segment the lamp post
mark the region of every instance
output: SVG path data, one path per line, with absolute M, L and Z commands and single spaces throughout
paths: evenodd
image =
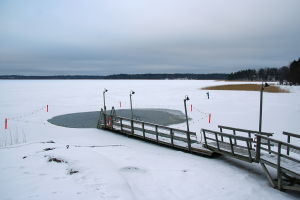
M 103 96 L 104 106 L 104 111 L 106 115 L 106 110 L 105 97 L 105 93 L 109 91 L 105 88 L 103 92 Z
M 260 105 L 259 120 L 259 133 L 261 133 L 262 125 L 262 114 L 263 98 L 263 94 L 264 88 L 268 87 L 270 85 L 267 83 L 263 84 L 263 81 L 262 83 L 260 93 Z
M 189 128 L 188 119 L 187 112 L 186 101 L 190 100 L 188 96 L 186 94 L 184 101 L 185 112 L 186 118 L 187 130 L 189 133 Z
M 131 90 L 130 93 L 130 100 L 131 114 L 131 119 L 133 119 L 133 115 L 132 104 L 132 95 L 136 93 L 135 92 Z
M 184 101 L 185 113 L 186 117 L 187 131 L 187 138 L 188 150 L 191 151 L 191 143 L 189 130 L 189 126 L 187 112 L 186 101 L 190 100 L 188 96 L 186 94 Z

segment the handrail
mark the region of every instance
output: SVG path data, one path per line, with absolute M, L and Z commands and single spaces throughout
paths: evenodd
M 283 130 L 283 135 L 291 136 L 296 138 L 300 138 L 300 135 L 298 134 L 288 132 L 284 131 Z
M 252 138 L 241 136 L 234 135 L 226 133 L 214 131 L 206 129 L 200 129 L 203 131 L 212 133 L 227 137 L 233 138 L 245 141 L 249 141 L 252 142 L 253 140 Z
M 225 129 L 238 131 L 248 133 L 257 134 L 269 136 L 271 136 L 275 133 L 261 132 L 247 129 L 243 129 L 231 127 L 228 126 L 218 125 L 219 128 Z
M 132 121 L 140 123 L 144 123 L 146 125 L 156 126 L 160 128 L 171 129 L 175 131 L 181 132 L 188 133 L 192 135 L 196 135 L 196 133 L 194 132 L 190 132 L 192 131 L 188 132 L 188 131 L 175 128 L 173 128 L 161 125 L 148 122 L 140 121 L 141 120 L 136 120 L 124 117 L 116 116 L 111 115 L 103 113 L 104 115 L 109 116 L 114 118 L 118 118 L 132 122 L 130 121 Z
M 266 140 L 269 140 L 276 143 L 281 143 L 282 145 L 290 147 L 295 149 L 300 150 L 300 147 L 294 145 L 289 143 L 285 142 L 275 139 L 267 137 L 257 134 L 256 135 L 256 136 Z
M 287 143 L 290 143 L 291 141 L 291 137 L 298 138 L 299 140 L 300 136 L 300 135 L 293 133 L 283 131 L 283 135 L 286 135 L 287 137 Z M 289 147 L 287 147 L 287 155 L 289 155 L 290 151 Z

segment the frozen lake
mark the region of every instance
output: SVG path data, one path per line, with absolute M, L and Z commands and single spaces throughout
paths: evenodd
M 157 199 L 223 199 L 296 199 L 300 197 L 294 194 L 280 192 L 271 188 L 258 165 L 237 162 L 224 157 L 211 159 L 191 155 L 138 141 L 101 130 L 93 129 L 80 129 L 59 127 L 46 122 L 52 117 L 69 113 L 99 111 L 103 104 L 102 90 L 107 87 L 106 100 L 107 108 L 126 109 L 130 108 L 129 94 L 130 90 L 134 90 L 133 101 L 133 108 L 152 108 L 171 109 L 184 111 L 183 99 L 185 95 L 189 95 L 188 108 L 188 114 L 191 119 L 190 124 L 190 130 L 199 133 L 201 128 L 217 130 L 217 125 L 222 125 L 258 130 L 259 102 L 259 92 L 243 91 L 210 91 L 210 99 L 207 99 L 206 90 L 199 90 L 203 87 L 229 83 L 220 81 L 170 80 L 0 80 L 0 90 L 2 94 L 0 100 L 0 120 L 3 125 L 0 131 L 0 199 Z M 287 87 L 292 93 L 264 93 L 262 130 L 266 132 L 274 132 L 276 138 L 286 140 L 281 131 L 300 133 L 300 87 Z M 67 163 L 59 164 L 46 162 L 49 156 L 56 156 L 65 159 Z M 75 169 L 80 172 L 71 176 L 66 172 L 71 169 Z M 186 129 L 186 123 L 171 125 L 182 129 Z M 8 130 L 4 129 L 4 119 L 8 117 Z M 43 151 L 43 148 L 56 148 L 51 151 Z M 211 123 L 208 122 L 208 114 L 211 114 Z M 103 147 L 95 148 L 86 147 L 91 145 Z M 50 140 L 56 143 L 40 143 Z M 46 112 L 46 105 L 49 105 L 49 112 Z M 299 145 L 300 141 L 291 141 Z M 67 144 L 70 148 L 66 149 Z
M 109 90 L 106 94 L 106 102 L 108 110 L 113 106 L 117 109 L 124 108 L 130 108 L 129 93 L 131 89 L 136 92 L 133 96 L 133 108 L 164 108 L 184 111 L 183 99 L 187 94 L 191 100 L 187 102 L 188 114 L 192 119 L 190 125 L 192 131 L 199 132 L 201 128 L 217 129 L 217 125 L 226 125 L 230 126 L 258 130 L 259 100 L 259 92 L 239 91 L 210 91 L 210 99 L 207 99 L 206 91 L 199 89 L 206 86 L 225 84 L 229 82 L 214 81 L 176 80 L 93 80 L 24 80 L 13 80 L 11 81 L 0 81 L 0 88 L 2 92 L 0 103 L 1 108 L 0 119 L 18 117 L 26 115 L 23 119 L 9 120 L 10 128 L 15 128 L 26 119 L 28 124 L 30 120 L 42 121 L 58 115 L 79 112 L 98 111 L 103 105 L 103 99 L 102 94 L 104 87 Z M 300 129 L 300 123 L 298 123 L 300 116 L 300 87 L 287 87 L 292 93 L 264 93 L 263 112 L 263 123 L 262 130 L 266 132 L 275 132 L 275 137 L 282 138 L 282 131 L 285 131 L 298 133 Z M 41 109 L 49 104 L 49 113 L 35 111 Z M 183 123 L 175 126 L 184 130 L 187 126 Z M 211 112 L 211 123 L 208 123 L 208 116 Z M 192 103 L 192 112 L 189 110 Z M 238 84 L 241 82 L 233 82 Z

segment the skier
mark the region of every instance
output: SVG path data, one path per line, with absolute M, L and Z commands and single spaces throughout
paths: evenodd
M 206 93 L 208 98 L 209 100 L 209 92 Z

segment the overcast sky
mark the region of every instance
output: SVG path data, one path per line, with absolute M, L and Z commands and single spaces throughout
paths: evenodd
M 230 72 L 248 68 L 271 67 L 279 67 L 287 64 L 291 61 L 300 57 L 300 17 L 299 12 L 300 0 L 25 0 L 0 0 L 0 74 L 39 75 L 59 75 L 72 74 L 101 75 L 124 73 L 215 73 Z

